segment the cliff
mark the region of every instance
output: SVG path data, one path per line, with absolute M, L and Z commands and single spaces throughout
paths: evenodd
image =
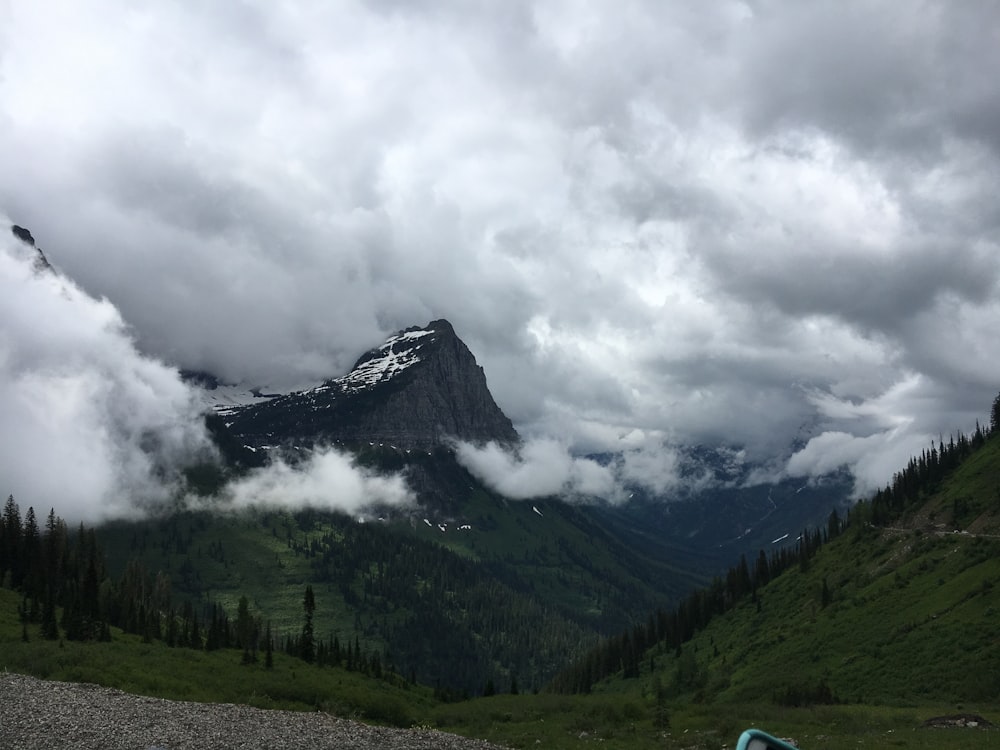
M 347 375 L 329 380 L 317 387 L 235 410 L 226 418 L 231 430 L 251 446 L 294 444 L 379 442 L 407 449 L 428 449 L 454 439 L 480 444 L 491 441 L 511 444 L 518 441 L 517 432 L 491 396 L 483 370 L 448 321 L 441 319 L 422 327 L 407 328 L 361 356 Z

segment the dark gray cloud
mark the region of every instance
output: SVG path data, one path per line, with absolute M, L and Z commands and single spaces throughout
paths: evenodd
M 832 134 L 861 151 L 900 156 L 908 154 L 920 162 L 942 157 L 948 138 L 969 138 L 989 146 L 997 155 L 996 101 L 991 89 L 992 71 L 1000 61 L 996 41 L 1000 12 L 995 5 L 959 5 L 938 1 L 919 2 L 905 9 L 882 2 L 837 3 L 824 1 L 792 5 L 779 2 L 753 3 L 752 32 L 741 36 L 739 50 L 743 63 L 740 83 L 749 87 L 754 95 L 738 100 L 746 122 L 755 131 L 780 132 L 785 129 L 815 129 Z
M 0 69 L 0 208 L 39 237 L 54 263 L 88 290 L 117 304 L 141 350 L 177 365 L 210 369 L 229 379 L 291 385 L 345 371 L 359 353 L 396 328 L 448 316 L 484 365 L 492 390 L 522 432 L 573 450 L 643 449 L 642 467 L 655 447 L 726 438 L 765 458 L 786 455 L 793 441 L 810 446 L 792 464 L 802 474 L 838 461 L 855 467 L 865 486 L 910 447 L 971 422 L 993 399 L 1000 356 L 988 340 L 999 329 L 1000 95 L 991 78 L 1000 65 L 1000 14 L 992 4 L 848 2 L 615 3 L 299 3 L 285 8 L 253 3 L 205 8 L 173 2 L 141 9 L 113 0 L 86 7 L 67 2 L 6 6 Z

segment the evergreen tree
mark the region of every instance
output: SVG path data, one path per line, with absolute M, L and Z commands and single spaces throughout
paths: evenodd
M 179 634 L 178 619 L 172 607 L 167 614 L 166 643 L 170 648 L 177 647 Z
M 21 520 L 19 508 L 12 495 L 8 496 L 2 515 L 2 537 L 0 537 L 0 584 L 13 589 L 17 589 L 21 582 L 20 570 L 21 566 Z
M 246 595 L 239 597 L 236 627 L 237 646 L 243 648 L 245 652 L 249 653 L 251 645 L 253 626 L 253 621 L 249 611 L 249 603 Z
M 841 531 L 841 521 L 837 512 L 834 508 L 828 518 L 827 527 L 827 537 L 829 541 L 837 537 Z
M 303 602 L 305 617 L 300 644 L 300 658 L 311 664 L 315 659 L 315 647 L 313 623 L 313 616 L 315 609 L 315 603 L 314 594 L 311 585 L 307 585 Z
M 50 587 L 46 591 L 42 615 L 41 629 L 43 638 L 49 640 L 57 640 L 59 637 L 59 633 L 56 615 L 55 597 Z
M 53 507 L 47 518 L 45 529 L 44 551 L 45 557 L 45 573 L 47 587 L 57 598 L 62 587 L 62 581 L 64 572 L 63 567 L 68 554 L 67 547 L 67 535 L 65 523 L 55 515 Z
M 670 727 L 669 714 L 667 708 L 667 692 L 664 688 L 659 673 L 653 675 L 652 689 L 654 700 L 653 725 L 660 729 L 665 729 Z
M 41 597 L 44 586 L 39 531 L 35 514 L 33 507 L 29 507 L 25 515 L 22 532 L 21 550 L 23 583 L 25 594 L 32 597 L 36 602 Z
M 268 621 L 266 629 L 265 640 L 265 668 L 269 670 L 273 669 L 274 664 L 273 661 L 273 643 L 270 620 Z
M 770 567 L 767 555 L 762 548 L 759 552 L 754 572 L 754 582 L 756 586 L 761 587 L 765 586 L 770 580 Z
M 192 615 L 190 635 L 190 640 L 189 644 L 192 649 L 201 650 L 203 646 L 201 633 L 197 614 L 195 611 Z

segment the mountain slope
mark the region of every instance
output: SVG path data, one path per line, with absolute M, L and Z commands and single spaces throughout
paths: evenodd
M 789 704 L 837 701 L 892 703 L 931 701 L 995 701 L 1000 695 L 1000 646 L 995 622 L 1000 609 L 1000 487 L 1000 435 L 995 435 L 917 502 L 882 528 L 869 524 L 867 503 L 857 509 L 847 530 L 806 561 L 794 566 L 720 617 L 675 651 L 662 643 L 650 652 L 658 664 L 654 673 L 644 668 L 640 679 L 611 679 L 597 689 L 614 691 L 649 689 L 651 678 L 671 687 L 675 695 L 703 700 L 748 701 L 764 699 Z
M 112 524 L 101 530 L 113 571 L 119 572 L 136 556 L 150 571 L 165 570 L 182 596 L 219 602 L 231 612 L 243 594 L 283 633 L 295 633 L 301 620 L 301 587 L 308 582 L 317 587 L 317 632 L 391 651 L 399 669 L 445 688 L 476 693 L 488 678 L 507 683 L 515 672 L 523 686 L 539 686 L 586 643 L 627 626 L 649 609 L 672 601 L 705 582 L 707 572 L 718 568 L 716 557 L 675 541 L 648 539 L 637 545 L 634 530 L 611 523 L 598 506 L 573 506 L 553 498 L 514 503 L 492 492 L 457 462 L 450 438 L 513 445 L 519 437 L 490 395 L 482 370 L 446 320 L 403 330 L 360 358 L 350 373 L 314 388 L 250 405 L 218 409 L 208 423 L 232 474 L 264 464 L 265 447 L 294 446 L 308 450 L 317 444 L 336 443 L 352 452 L 355 462 L 375 472 L 402 474 L 418 499 L 418 505 L 384 512 L 365 523 L 334 513 L 259 513 L 242 516 L 180 515 L 138 523 Z M 206 475 L 205 490 L 218 489 L 218 478 Z
M 257 447 L 293 443 L 386 443 L 405 449 L 427 449 L 453 438 L 476 443 L 491 441 L 514 443 L 519 439 L 513 425 L 498 407 L 489 392 L 483 370 L 447 320 L 436 320 L 424 327 L 406 328 L 360 357 L 348 375 L 328 380 L 316 387 L 251 406 L 229 409 L 227 419 L 230 429 L 248 444 Z
M 552 499 L 530 503 L 509 502 L 480 486 L 444 448 L 430 453 L 368 448 L 359 455 L 364 462 L 407 461 L 408 471 L 448 494 L 449 502 L 429 502 L 419 509 L 363 523 L 341 514 L 315 511 L 246 513 L 242 515 L 182 514 L 147 521 L 111 523 L 98 530 L 113 575 L 120 575 L 135 557 L 149 570 L 168 572 L 173 590 L 182 598 L 219 602 L 232 614 L 241 596 L 247 596 L 258 613 L 272 622 L 277 635 L 295 635 L 301 626 L 303 586 L 309 582 L 316 590 L 316 634 L 323 639 L 339 637 L 343 644 L 359 637 L 363 648 L 387 649 L 400 672 L 451 690 L 479 693 L 488 679 L 506 686 L 514 673 L 523 688 L 538 687 L 600 636 L 619 631 L 656 606 L 664 606 L 707 581 L 702 570 L 714 568 L 713 560 L 679 547 L 634 548 L 631 538 L 604 527 L 591 508 L 574 506 Z

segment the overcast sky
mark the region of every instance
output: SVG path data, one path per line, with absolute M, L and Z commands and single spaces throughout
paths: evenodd
M 52 263 L 90 293 L 116 305 L 141 351 L 169 363 L 258 384 L 298 384 L 344 373 L 359 354 L 399 328 L 446 316 L 483 365 L 493 394 L 522 434 L 584 451 L 728 441 L 802 476 L 848 464 L 866 487 L 885 482 L 913 451 L 984 416 L 1000 387 L 1000 86 L 1000 6 L 995 2 L 583 2 L 451 1 L 136 3 L 123 0 L 0 0 L 0 213 L 30 228 Z

